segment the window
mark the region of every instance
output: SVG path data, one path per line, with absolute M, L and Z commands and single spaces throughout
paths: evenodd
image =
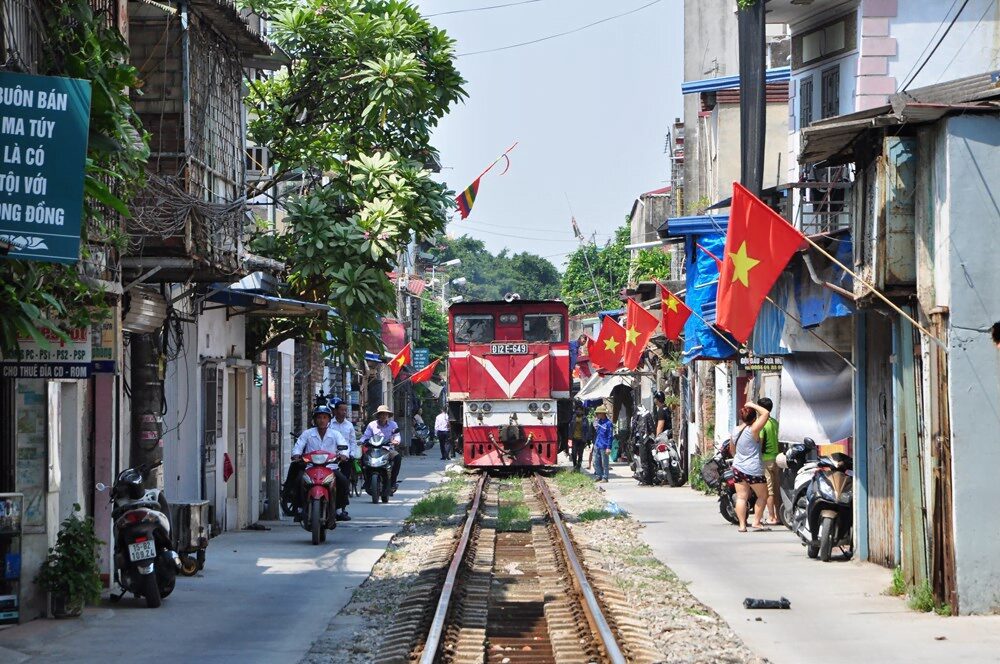
M 813 119 L 813 81 L 812 76 L 799 80 L 799 88 L 798 92 L 799 100 L 799 128 L 800 130 L 809 126 Z
M 839 91 L 840 84 L 839 69 L 838 65 L 822 71 L 821 106 L 821 118 L 829 118 L 840 114 Z
M 454 342 L 459 344 L 478 343 L 487 343 L 495 340 L 495 329 L 493 315 L 457 315 L 454 319 Z
M 832 21 L 808 31 L 792 36 L 792 44 L 791 65 L 793 70 L 801 69 L 805 66 L 849 52 L 857 48 L 857 16 L 853 13 L 838 18 Z
M 530 342 L 563 342 L 563 316 L 559 314 L 526 314 L 524 318 L 523 328 L 524 332 L 524 340 Z

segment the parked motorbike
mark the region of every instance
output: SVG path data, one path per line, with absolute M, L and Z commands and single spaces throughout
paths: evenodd
M 326 451 L 318 450 L 302 455 L 302 459 L 307 465 L 301 476 L 305 491 L 302 524 L 303 528 L 311 532 L 312 544 L 317 545 L 326 540 L 326 531 L 336 528 L 336 478 L 334 470 L 338 468 L 337 455 Z
M 819 459 L 814 470 L 806 492 L 806 514 L 796 531 L 806 547 L 809 558 L 819 558 L 825 562 L 829 561 L 834 547 L 838 547 L 847 560 L 853 555 L 853 462 L 850 456 L 839 452 Z
M 781 503 L 778 512 L 783 524 L 795 533 L 805 519 L 807 511 L 806 491 L 815 470 L 818 459 L 815 442 L 810 438 L 804 438 L 803 443 L 790 446 L 786 452 L 778 454 L 776 461 L 778 467 L 782 469 L 779 484 Z
M 362 454 L 362 467 L 365 489 L 372 498 L 372 503 L 377 503 L 380 498 L 383 503 L 387 503 L 392 492 L 390 481 L 393 451 L 388 441 L 382 435 L 375 435 L 364 444 Z
M 716 449 L 716 453 L 713 458 L 704 464 L 701 472 L 702 478 L 710 488 L 716 489 L 719 494 L 719 506 L 720 514 L 731 524 L 738 525 L 739 521 L 735 506 L 736 497 L 735 484 L 735 478 L 732 467 L 732 459 L 729 453 L 728 440 Z M 756 496 L 752 491 L 748 500 L 747 511 L 748 516 L 753 513 L 756 505 Z
M 126 592 L 131 592 L 137 597 L 144 597 L 149 608 L 159 608 L 162 600 L 171 594 L 175 586 L 177 572 L 181 566 L 180 558 L 172 548 L 168 504 L 161 489 L 144 489 L 143 484 L 149 473 L 163 463 L 159 461 L 150 466 L 142 465 L 120 471 L 111 489 L 110 500 L 114 505 L 112 512 L 116 581 L 122 590 L 120 594 L 111 596 L 111 601 L 118 602 Z M 102 492 L 109 487 L 99 482 L 95 487 Z

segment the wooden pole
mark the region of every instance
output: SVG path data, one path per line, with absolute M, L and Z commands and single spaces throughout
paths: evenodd
M 858 372 L 856 366 L 828 342 L 811 329 L 805 327 L 800 319 L 797 318 L 781 307 L 769 296 L 765 299 L 776 308 L 797 323 L 804 331 L 808 332 L 848 364 L 854 372 Z
M 947 345 L 939 339 L 925 328 L 896 304 L 890 301 L 887 297 L 871 284 L 859 276 L 838 260 L 818 244 L 811 239 L 803 235 L 804 239 L 814 248 L 868 289 L 876 296 L 923 334 L 947 352 Z

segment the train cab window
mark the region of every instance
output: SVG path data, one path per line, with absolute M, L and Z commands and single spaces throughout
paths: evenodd
M 525 314 L 523 324 L 524 340 L 530 342 L 563 342 L 563 316 L 559 314 Z
M 457 315 L 454 319 L 454 341 L 459 344 L 478 343 L 487 343 L 495 340 L 495 328 L 493 315 Z

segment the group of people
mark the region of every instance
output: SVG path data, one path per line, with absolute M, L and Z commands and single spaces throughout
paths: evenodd
M 779 524 L 777 513 L 780 473 L 776 461 L 779 451 L 777 420 L 771 416 L 773 401 L 765 397 L 755 402 L 749 400 L 739 412 L 741 425 L 734 429 L 729 445 L 729 451 L 733 458 L 732 468 L 736 482 L 736 509 L 740 532 L 747 532 L 747 520 L 748 504 L 751 494 L 756 495 L 756 505 L 767 507 L 755 509 L 753 522 L 750 527 L 755 529 Z M 769 521 L 763 521 L 766 511 Z

